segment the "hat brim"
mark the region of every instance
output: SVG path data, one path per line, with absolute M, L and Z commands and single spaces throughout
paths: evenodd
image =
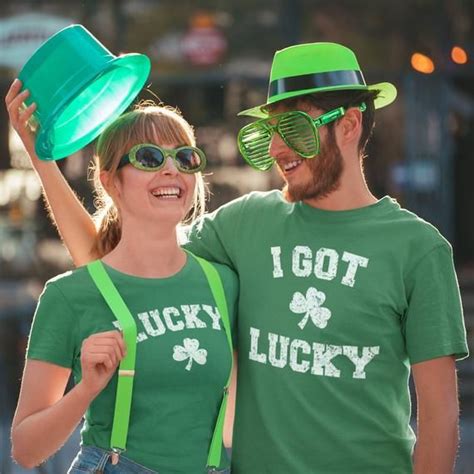
M 74 153 L 90 143 L 112 122 L 128 108 L 143 87 L 149 75 L 151 67 L 150 61 L 146 55 L 131 53 L 113 59 L 95 76 L 91 78 L 85 83 L 54 112 L 50 121 L 40 128 L 35 145 L 36 152 L 42 160 L 55 160 L 63 158 Z
M 283 100 L 304 95 L 318 93 L 340 90 L 377 90 L 380 92 L 374 102 L 375 109 L 380 109 L 392 103 L 397 98 L 397 88 L 392 84 L 387 82 L 383 82 L 367 86 L 336 86 L 324 88 L 318 88 L 295 91 L 281 94 L 270 99 L 267 103 L 239 112 L 237 116 L 247 116 L 259 118 L 267 118 L 270 114 L 264 110 L 265 107 L 279 102 Z

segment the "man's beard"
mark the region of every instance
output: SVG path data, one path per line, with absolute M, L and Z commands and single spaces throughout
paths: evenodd
M 333 131 L 329 131 L 325 144 L 320 143 L 320 152 L 316 157 L 309 159 L 302 159 L 305 161 L 300 165 L 305 166 L 309 169 L 312 179 L 304 183 L 290 184 L 286 183 L 282 190 L 283 195 L 286 200 L 290 202 L 294 202 L 312 199 L 319 199 L 327 196 L 331 193 L 338 189 L 344 166 L 343 159 L 339 148 L 336 142 Z

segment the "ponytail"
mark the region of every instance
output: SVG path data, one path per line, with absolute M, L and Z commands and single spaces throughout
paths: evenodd
M 97 232 L 92 249 L 93 254 L 97 256 L 97 258 L 101 258 L 113 250 L 119 242 L 121 237 L 121 225 L 119 213 L 112 200 L 106 205 L 98 209 L 94 216 L 95 223 L 96 221 Z
M 121 221 L 119 212 L 111 196 L 107 193 L 102 184 L 100 178 L 99 158 L 96 154 L 94 163 L 88 171 L 93 177 L 95 191 L 96 195 L 94 203 L 96 210 L 93 217 L 97 231 L 92 247 L 92 254 L 98 258 L 102 258 L 116 247 L 121 238 Z

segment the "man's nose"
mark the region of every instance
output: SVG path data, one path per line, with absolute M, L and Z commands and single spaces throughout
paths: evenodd
M 275 132 L 272 137 L 271 140 L 269 150 L 269 154 L 272 158 L 277 159 L 284 153 L 288 152 L 288 146 L 281 137 L 279 133 Z

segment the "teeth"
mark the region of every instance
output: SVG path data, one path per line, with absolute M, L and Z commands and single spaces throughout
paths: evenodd
M 160 188 L 157 188 L 152 191 L 152 194 L 157 197 L 179 197 L 181 193 L 181 192 L 180 188 L 176 187 L 164 187 Z
M 284 164 L 283 169 L 284 167 L 284 171 L 288 171 L 298 166 L 302 161 L 303 160 L 294 160 L 294 161 Z

